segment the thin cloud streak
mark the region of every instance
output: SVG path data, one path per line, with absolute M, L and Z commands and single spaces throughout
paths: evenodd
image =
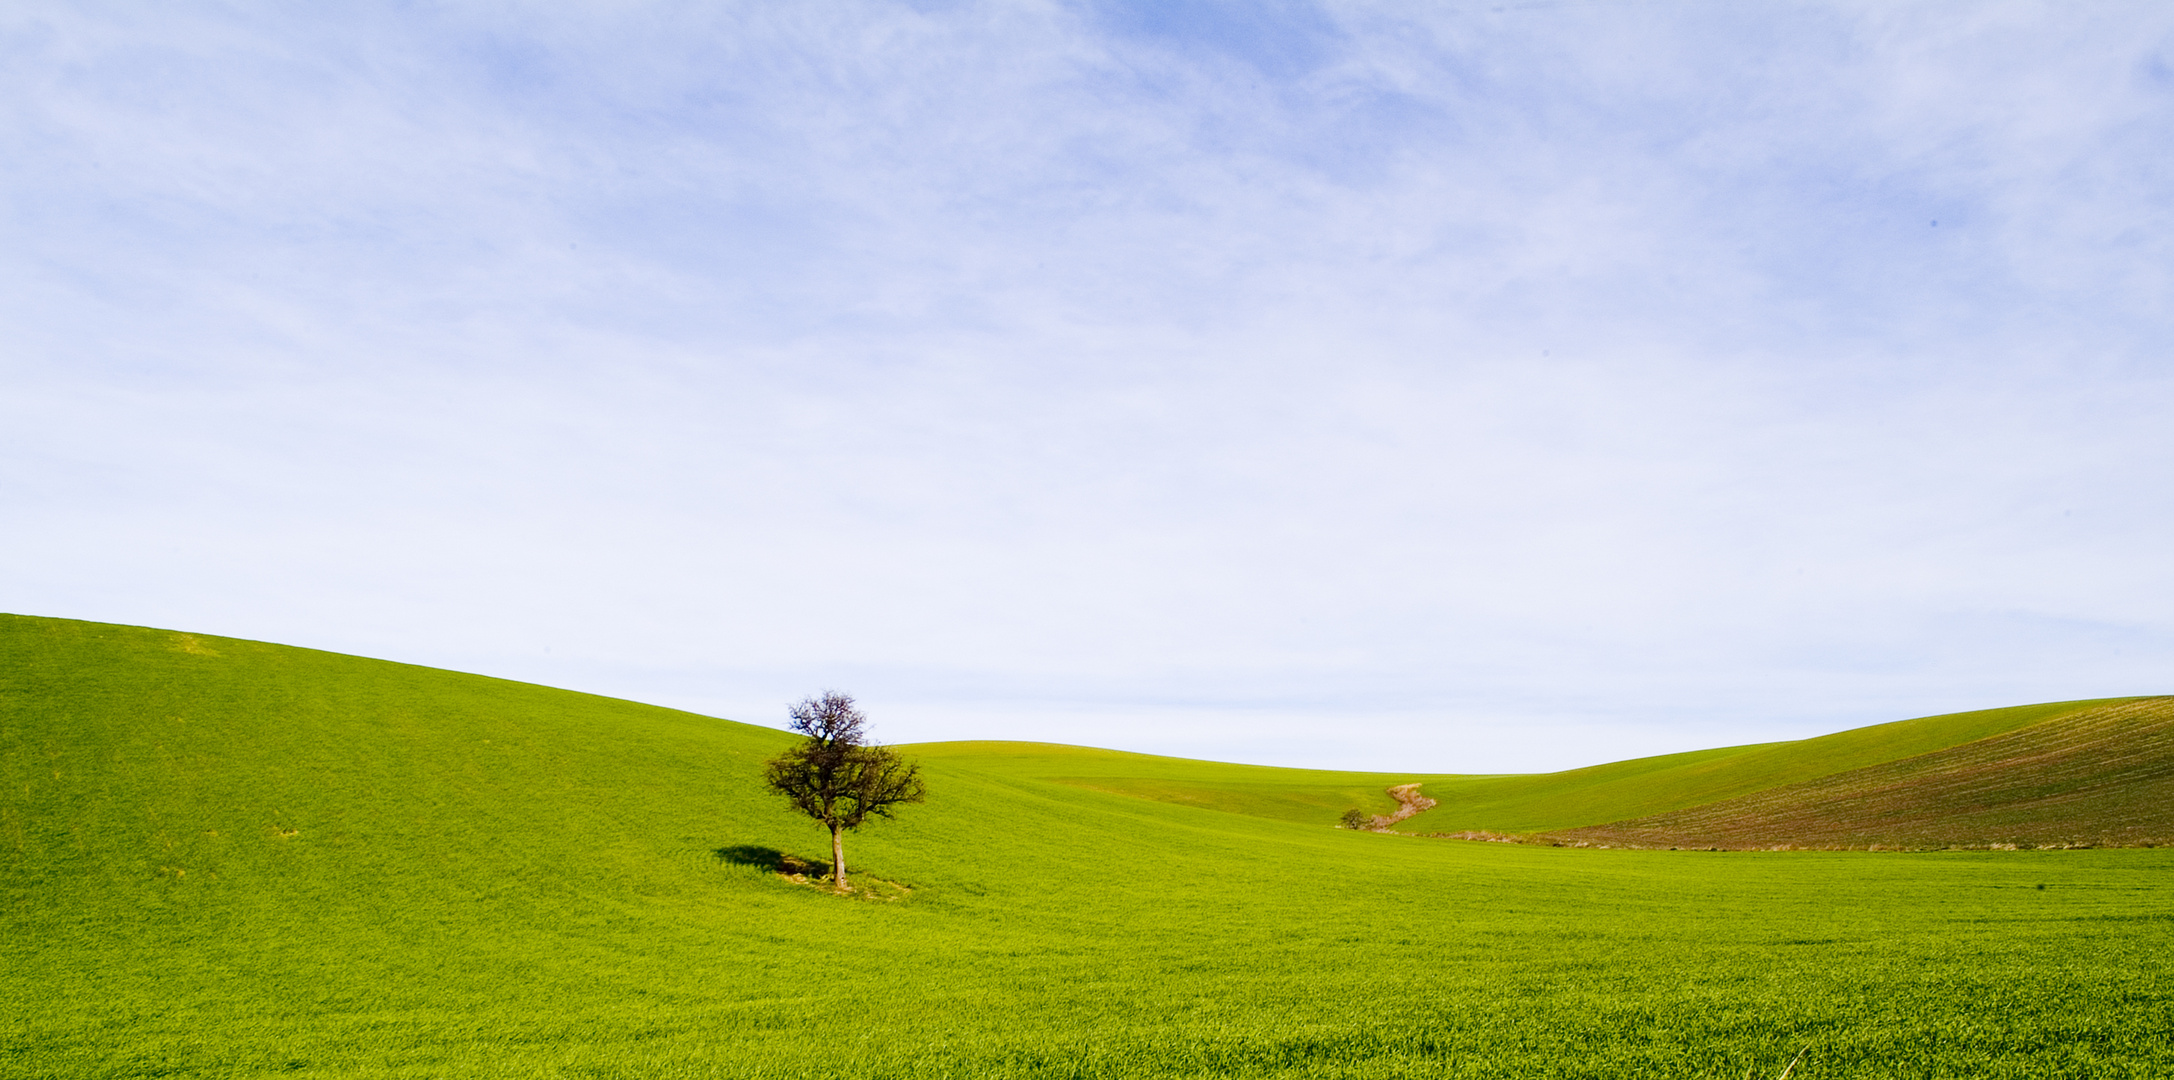
M 34 12 L 5 29 L 5 243 L 0 245 L 0 501 L 11 517 L 0 607 L 237 634 L 503 674 L 769 722 L 812 685 L 845 685 L 895 719 L 887 738 L 1025 737 L 1288 763 L 1491 771 L 1790 736 L 1932 711 L 2166 688 L 2167 405 L 2169 30 L 2158 9 L 1788 7 L 1741 14 L 1723 4 L 1409 12 L 1397 5 L 1240 9 L 858 4 L 700 11 L 648 6 L 509 12 Z

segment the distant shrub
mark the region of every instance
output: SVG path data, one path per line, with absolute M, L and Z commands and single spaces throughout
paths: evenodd
M 1344 812 L 1340 819 L 1339 825 L 1343 828 L 1355 830 L 1365 830 L 1371 828 L 1373 823 L 1373 816 L 1358 808 L 1351 808 Z

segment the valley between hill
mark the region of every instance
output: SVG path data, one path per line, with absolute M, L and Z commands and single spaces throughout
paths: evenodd
M 2012 849 L 2174 845 L 2174 697 L 2147 697 L 2052 703 L 1920 718 L 1799 740 L 1636 759 L 1550 774 L 1487 776 L 1320 773 L 1310 784 L 1281 769 L 1273 780 L 1249 775 L 1237 767 L 1126 755 L 1111 757 L 1106 769 L 1134 774 L 1070 776 L 1062 754 L 1011 750 L 1012 762 L 1060 782 L 1160 801 L 1296 821 L 1328 821 L 1344 806 L 1391 818 L 1405 831 L 1438 837 L 1577 846 L 1717 849 Z M 1415 783 L 1432 807 L 1416 812 L 1394 793 Z
M 1388 785 L 1417 782 L 1441 803 L 1404 827 L 1457 819 L 1534 832 L 1654 817 L 1871 768 L 1901 769 L 1833 787 L 1845 803 L 1930 774 L 1906 762 L 1997 738 L 2022 737 L 2057 786 L 2087 759 L 2028 733 L 2042 720 L 2149 727 L 2154 706 L 2048 706 L 1919 721 L 1815 742 L 1732 748 L 1541 777 L 1433 777 L 1272 769 L 1030 744 L 952 743 L 905 748 L 924 762 L 931 800 L 850 840 L 854 868 L 911 891 L 885 903 L 830 896 L 779 877 L 784 858 L 818 855 L 826 839 L 760 790 L 759 763 L 791 740 L 778 730 L 519 683 L 241 640 L 64 620 L 0 615 L 0 1076 L 41 1078 L 130 1076 L 1191 1077 L 1772 1077 L 1801 1052 L 1793 1077 L 2145 1077 L 2174 1062 L 2174 853 L 2159 849 L 1899 853 L 1626 851 L 1450 842 L 1329 828 L 1346 806 L 1391 812 Z

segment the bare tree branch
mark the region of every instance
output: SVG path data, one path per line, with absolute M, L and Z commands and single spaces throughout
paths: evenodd
M 858 828 L 871 816 L 890 818 L 898 805 L 924 801 L 926 792 L 916 763 L 907 761 L 888 748 L 869 744 L 865 729 L 866 720 L 849 695 L 830 690 L 790 707 L 791 728 L 805 736 L 804 741 L 765 764 L 765 783 L 803 813 L 828 828 L 832 836 L 834 889 L 849 892 L 841 834 Z

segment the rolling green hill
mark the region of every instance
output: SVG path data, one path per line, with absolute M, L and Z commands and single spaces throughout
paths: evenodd
M 2164 698 L 2121 698 L 2052 703 L 1924 717 L 1798 740 L 1655 756 L 1547 774 L 1478 776 L 1335 772 L 1223 764 L 1045 744 L 957 743 L 921 748 L 948 761 L 1136 797 L 1296 822 L 1329 823 L 1347 806 L 1386 814 L 1394 805 L 1385 788 L 1415 780 L 1438 805 L 1399 826 L 1408 833 L 1516 835 L 1543 842 L 1669 847 L 1986 847 L 1999 844 L 2123 846 L 2174 842 L 2174 743 L 2166 724 L 2174 702 Z
M 2174 853 L 2148 849 L 1907 854 L 1623 851 L 1460 843 L 1330 829 L 1312 815 L 1379 792 L 1379 776 L 1276 770 L 1013 743 L 920 746 L 931 800 L 850 839 L 855 869 L 911 890 L 897 900 L 835 897 L 773 873 L 779 854 L 821 855 L 824 835 L 759 790 L 759 763 L 790 741 L 781 731 L 502 680 L 224 638 L 52 619 L 0 616 L 0 1075 L 11 1077 L 1134 1077 L 1772 1077 L 1801 1052 L 1793 1077 L 2155 1076 L 2173 1056 Z
M 1717 802 L 1855 769 L 1896 761 L 2016 730 L 2099 702 L 2065 702 L 1934 716 L 1860 728 L 1808 739 L 1700 751 L 1624 761 L 1551 774 L 1447 779 L 1426 784 L 1424 791 L 1439 801 L 1438 808 L 1412 819 L 1405 828 L 1437 831 L 1480 830 L 1508 833 L 1548 832 L 1649 816 Z
M 1960 744 L 1659 815 L 1558 832 L 1550 840 L 1658 847 L 1776 847 L 2122 846 L 2174 844 L 2174 697 L 2068 704 L 2046 719 Z
M 1202 761 L 1054 744 L 979 741 L 920 744 L 912 749 L 924 758 L 963 769 L 1055 782 L 1084 789 L 1291 822 L 1324 825 L 1334 823 L 1345 809 L 1357 806 L 1379 814 L 1392 812 L 1397 805 L 1385 788 L 1419 778 L 1401 774 L 1295 769 Z

